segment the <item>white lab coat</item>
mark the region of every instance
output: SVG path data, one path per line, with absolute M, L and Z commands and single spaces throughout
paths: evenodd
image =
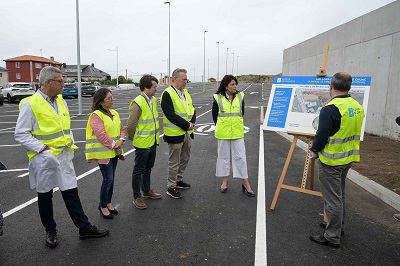
M 15 130 L 15 140 L 27 149 L 38 153 L 29 163 L 29 177 L 30 187 L 40 193 L 45 193 L 56 187 L 59 187 L 61 191 L 72 189 L 77 187 L 77 180 L 72 160 L 74 156 L 74 150 L 66 146 L 58 156 L 54 156 L 49 150 L 39 153 L 45 146 L 30 133 L 38 129 L 38 123 L 29 103 L 24 101 L 21 106 Z M 40 94 L 53 108 L 58 115 L 58 107 L 52 105 L 47 96 L 39 90 L 36 93 Z M 71 138 L 74 143 L 72 131 L 71 132 Z M 64 101 L 65 106 L 68 108 L 66 102 Z M 56 100 L 53 105 L 57 105 Z

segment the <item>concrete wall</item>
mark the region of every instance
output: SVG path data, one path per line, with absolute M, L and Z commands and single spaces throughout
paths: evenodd
M 328 75 L 332 75 L 343 70 L 354 76 L 371 76 L 372 80 L 368 108 L 366 124 L 366 132 L 399 140 L 399 133 L 400 128 L 394 121 L 400 113 L 400 1 L 396 1 L 383 7 L 296 45 L 284 50 L 283 61 L 283 75 L 294 76 L 298 75 L 313 76 L 317 74 L 322 64 L 325 43 L 329 42 L 329 51 L 326 69 Z

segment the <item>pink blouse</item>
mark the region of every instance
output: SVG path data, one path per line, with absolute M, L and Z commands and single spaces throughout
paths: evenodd
M 115 148 L 115 141 L 111 139 L 109 135 L 107 134 L 105 130 L 103 121 L 97 114 L 93 113 L 92 118 L 90 122 L 90 125 L 92 128 L 93 135 L 97 137 L 98 141 L 102 143 L 105 146 L 111 149 Z M 90 162 L 97 162 L 100 164 L 108 164 L 110 160 L 109 158 L 105 159 L 91 159 L 87 161 Z M 125 140 L 125 132 L 123 124 L 121 122 L 120 135 L 120 140 Z

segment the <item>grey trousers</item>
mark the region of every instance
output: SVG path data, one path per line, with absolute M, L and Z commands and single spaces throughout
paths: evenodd
M 348 171 L 351 167 L 352 163 L 346 165 L 336 166 L 331 166 L 321 163 L 323 172 L 323 175 L 319 177 L 319 180 L 326 213 L 328 221 L 325 231 L 324 236 L 330 243 L 340 244 L 341 230 L 342 232 L 344 228 L 345 216 L 345 183 Z
M 188 164 L 190 157 L 191 141 L 192 141 L 188 133 L 186 133 L 184 139 L 183 143 L 172 144 L 168 143 L 169 149 L 168 173 L 167 188 L 175 188 L 177 182 L 183 180 L 183 174 Z

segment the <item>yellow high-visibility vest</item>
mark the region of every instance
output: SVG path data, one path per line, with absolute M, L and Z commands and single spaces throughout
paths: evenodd
M 334 98 L 326 105 L 335 105 L 338 109 L 341 115 L 341 120 L 340 129 L 332 136 L 328 137 L 328 142 L 323 149 L 318 153 L 320 161 L 325 164 L 332 166 L 345 165 L 354 162 L 360 162 L 360 138 L 363 120 L 365 115 L 363 108 L 357 101 L 350 97 L 344 98 Z
M 152 147 L 155 143 L 159 145 L 159 125 L 157 105 L 157 99 L 154 97 L 152 97 L 152 108 L 151 110 L 147 99 L 143 95 L 139 95 L 131 102 L 129 106 L 131 106 L 135 102 L 139 106 L 141 110 L 141 114 L 139 118 L 134 137 L 132 143 L 134 147 L 141 148 L 148 148 Z
M 192 102 L 192 99 L 186 87 L 183 91 L 186 101 L 186 107 L 174 88 L 171 86 L 164 90 L 161 96 L 161 100 L 164 93 L 168 92 L 170 96 L 173 103 L 174 109 L 175 114 L 178 115 L 187 121 L 190 122 L 194 114 L 195 109 Z M 163 119 L 164 134 L 167 136 L 179 136 L 184 135 L 187 131 L 190 135 L 194 130 L 194 129 L 186 131 L 177 126 L 169 121 L 164 114 Z
M 38 129 L 30 133 L 43 144 L 49 147 L 51 153 L 55 156 L 59 155 L 65 147 L 69 147 L 73 149 L 79 149 L 72 141 L 70 135 L 70 116 L 67 108 L 64 104 L 63 98 L 59 95 L 56 99 L 56 103 L 58 107 L 58 114 L 42 96 L 36 93 L 29 97 L 22 99 L 19 104 L 19 109 L 23 102 L 28 102 L 36 119 L 38 125 Z M 29 150 L 27 154 L 30 161 L 37 153 Z
M 105 146 L 100 142 L 98 141 L 97 137 L 93 135 L 93 131 L 91 125 L 90 127 L 90 122 L 94 113 L 100 117 L 103 121 L 105 130 L 109 137 L 116 142 L 120 141 L 119 139 L 120 135 L 121 123 L 120 117 L 117 111 L 113 110 L 110 110 L 113 116 L 113 119 L 105 114 L 99 110 L 96 110 L 90 115 L 87 123 L 86 132 L 86 136 L 85 155 L 87 160 L 94 159 L 102 159 L 113 158 L 117 155 L 115 149 L 111 149 Z M 122 154 L 124 153 L 122 149 Z
M 244 138 L 244 126 L 242 105 L 244 97 L 244 92 L 239 92 L 236 96 L 231 102 L 222 95 L 220 94 L 214 94 L 214 98 L 218 104 L 219 108 L 218 117 L 215 130 L 215 137 L 218 139 L 237 139 Z

